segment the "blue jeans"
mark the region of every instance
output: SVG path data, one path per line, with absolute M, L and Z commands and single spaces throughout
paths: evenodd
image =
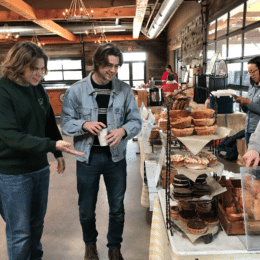
M 78 199 L 80 220 L 83 233 L 83 239 L 86 245 L 95 244 L 97 240 L 98 233 L 96 229 L 96 216 L 95 212 L 99 185 L 100 175 L 103 174 L 104 180 L 106 186 L 109 206 L 109 223 L 107 239 L 108 241 L 107 247 L 111 249 L 114 248 L 121 248 L 122 237 L 124 225 L 125 210 L 124 209 L 124 199 L 126 188 L 126 160 L 124 159 L 116 163 L 113 162 L 110 156 L 105 153 L 95 153 L 91 152 L 89 160 L 89 164 L 77 161 L 77 187 L 79 195 L 79 201 Z
M 39 171 L 22 175 L 8 175 L 0 174 L 0 213 L 6 223 L 7 251 L 10 260 L 32 260 L 41 259 L 43 254 L 42 247 L 40 240 L 42 235 L 44 219 L 46 213 L 48 196 L 49 182 L 50 173 L 49 166 Z

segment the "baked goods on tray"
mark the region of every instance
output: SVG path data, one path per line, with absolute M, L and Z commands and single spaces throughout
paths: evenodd
M 203 152 L 201 150 L 198 154 L 199 157 L 204 158 L 205 158 L 209 161 L 208 166 L 212 166 L 216 165 L 217 161 L 217 157 L 211 153 Z

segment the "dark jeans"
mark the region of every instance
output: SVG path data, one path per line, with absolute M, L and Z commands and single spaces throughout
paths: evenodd
M 108 242 L 107 247 L 111 249 L 114 248 L 120 248 L 121 246 L 124 223 L 125 210 L 124 209 L 124 197 L 126 189 L 126 160 L 124 159 L 116 163 L 112 161 L 111 156 L 104 152 L 100 153 L 95 153 L 91 152 L 89 160 L 89 164 L 77 161 L 77 187 L 79 195 L 79 201 L 78 199 L 80 220 L 83 232 L 83 239 L 86 245 L 92 244 L 96 243 L 98 234 L 96 227 L 96 216 L 95 212 L 99 185 L 100 175 L 103 174 L 104 180 L 106 186 L 109 206 L 109 225 L 107 238 Z
M 251 136 L 251 133 L 249 133 L 245 132 L 245 135 L 246 145 L 248 149 L 249 140 Z
M 40 242 L 43 230 L 43 225 L 47 207 L 49 184 L 50 171 L 49 166 L 37 172 L 21 175 L 5 175 L 0 173 L 0 213 L 6 223 L 7 248 L 8 254 L 10 260 L 32 260 L 41 259 L 43 254 L 41 242 Z

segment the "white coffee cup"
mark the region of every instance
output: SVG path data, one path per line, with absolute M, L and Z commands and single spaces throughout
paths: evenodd
M 105 137 L 107 136 L 108 132 L 107 128 L 102 129 L 99 133 L 98 136 L 98 137 L 100 145 L 101 146 L 108 146 L 108 143 L 107 145 Z

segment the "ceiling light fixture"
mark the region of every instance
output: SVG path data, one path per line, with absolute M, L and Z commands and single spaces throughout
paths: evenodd
M 17 39 L 21 36 L 17 33 L 18 34 L 12 34 L 11 30 L 10 30 L 8 25 L 6 22 L 3 28 L 1 33 L 0 31 L 0 41 L 17 41 Z
M 67 20 L 77 20 L 90 19 L 90 16 L 82 0 L 72 0 L 70 7 L 70 8 L 65 10 L 65 12 L 63 12 L 64 18 Z M 93 10 L 91 10 L 92 16 L 93 18 Z
M 34 35 L 31 40 L 31 42 L 35 43 L 36 44 L 40 47 L 43 45 L 45 45 L 45 44 L 40 42 L 37 36 L 38 35 Z

